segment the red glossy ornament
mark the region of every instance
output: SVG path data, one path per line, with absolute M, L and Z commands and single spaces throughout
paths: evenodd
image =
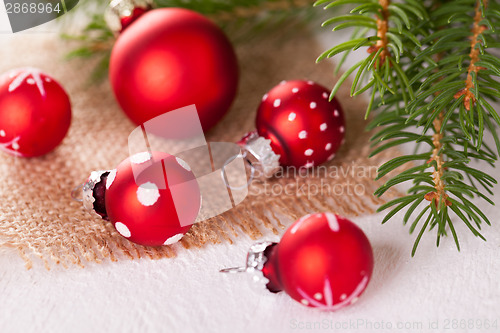
M 190 228 L 199 213 L 201 202 L 200 190 L 194 175 L 187 164 L 179 159 L 164 153 L 155 153 L 151 156 L 148 152 L 133 155 L 120 163 L 116 170 L 110 171 L 106 178 L 105 203 L 105 213 L 120 234 L 131 241 L 142 245 L 151 246 L 169 245 L 178 241 Z
M 304 305 L 331 311 L 337 310 L 356 302 L 367 286 L 372 275 L 374 262 L 372 249 L 368 239 L 360 228 L 346 218 L 330 213 L 317 213 L 305 216 L 292 224 L 282 237 L 280 243 L 258 243 L 251 248 L 247 260 L 247 267 L 243 269 L 229 269 L 224 271 L 228 272 L 243 271 L 252 272 L 261 271 L 266 280 L 266 286 L 269 291 L 276 292 L 284 291 L 294 299 Z
M 238 81 L 238 64 L 232 45 L 222 31 L 213 23 L 203 16 L 190 10 L 175 8 L 154 9 L 140 16 L 123 31 L 117 40 L 112 51 L 109 76 L 114 93 L 120 105 L 128 117 L 135 123 L 139 125 L 152 118 L 187 105 L 196 105 L 203 129 L 206 131 L 215 125 L 227 112 L 236 94 Z
M 37 69 L 31 68 L 22 68 L 13 70 L 0 76 L 0 149 L 14 156 L 29 157 L 41 156 L 51 151 L 59 145 L 67 134 L 71 121 L 71 103 L 64 89 L 51 77 Z
M 295 80 L 291 81 L 284 81 L 269 91 L 263 98 L 257 113 L 256 123 L 258 134 L 266 139 L 270 139 L 273 152 L 280 155 L 279 163 L 284 166 L 307 167 L 316 166 L 334 158 L 335 154 L 339 149 L 344 141 L 345 123 L 343 112 L 339 103 L 335 98 L 329 102 L 329 93 L 327 89 L 311 81 Z

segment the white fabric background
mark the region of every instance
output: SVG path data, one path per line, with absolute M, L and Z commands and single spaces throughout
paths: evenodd
M 327 313 L 307 308 L 293 301 L 285 294 L 273 294 L 258 290 L 245 276 L 225 275 L 217 271 L 222 268 L 243 264 L 248 247 L 253 243 L 248 237 L 239 237 L 234 245 L 208 245 L 201 249 L 186 250 L 177 244 L 178 258 L 155 261 L 145 260 L 124 260 L 116 263 L 90 264 L 84 269 L 55 267 L 48 271 L 39 263 L 28 271 L 16 253 L 8 249 L 0 249 L 0 332 L 87 332 L 91 331 L 134 332 L 310 332 L 500 332 L 500 259 L 500 229 L 499 224 L 500 208 L 483 205 L 484 211 L 492 220 L 493 227 L 485 227 L 483 233 L 488 240 L 486 243 L 474 237 L 460 221 L 456 225 L 463 251 L 457 252 L 452 238 L 443 239 L 440 248 L 436 250 L 434 233 L 425 235 L 415 258 L 409 258 L 415 235 L 409 236 L 407 227 L 402 226 L 399 215 L 385 225 L 379 225 L 383 215 L 364 216 L 352 219 L 364 230 L 371 241 L 375 255 L 375 272 L 365 293 L 356 304 L 334 313 Z M 347 37 L 322 33 L 317 35 L 326 47 Z M 278 240 L 274 235 L 269 234 L 261 240 Z M 500 190 L 497 185 L 495 201 L 500 199 Z M 497 326 L 486 329 L 486 325 L 496 322 Z M 498 180 L 498 170 L 491 170 Z M 350 64 L 357 60 L 354 56 L 349 59 Z

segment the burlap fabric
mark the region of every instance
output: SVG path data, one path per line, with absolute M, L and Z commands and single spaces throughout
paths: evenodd
M 70 197 L 70 192 L 75 186 L 84 181 L 91 171 L 113 168 L 128 155 L 127 137 L 135 127 L 122 113 L 113 98 L 108 82 L 89 84 L 89 74 L 95 63 L 91 60 L 62 61 L 70 46 L 55 34 L 28 34 L 1 38 L 0 59 L 0 72 L 20 66 L 38 67 L 55 77 L 67 90 L 72 100 L 73 110 L 73 121 L 68 135 L 61 146 L 53 152 L 41 158 L 25 159 L 17 158 L 1 153 L 0 158 L 0 246 L 16 248 L 30 268 L 33 259 L 40 258 L 48 269 L 54 263 L 66 266 L 74 264 L 82 266 L 89 262 L 115 261 L 145 257 L 155 259 L 175 256 L 175 251 L 204 246 L 220 242 L 234 242 L 238 235 L 247 234 L 256 240 L 269 230 L 277 234 L 296 218 L 311 211 L 331 211 L 349 216 L 371 213 L 380 202 L 371 195 L 379 183 L 374 182 L 375 168 L 389 157 L 382 155 L 369 160 L 368 134 L 364 130 L 365 102 L 361 99 L 350 99 L 347 85 L 338 95 L 347 117 L 347 137 L 346 144 L 331 163 L 309 175 L 283 175 L 265 183 L 255 183 L 250 189 L 250 195 L 237 207 L 211 220 L 194 225 L 181 242 L 183 246 L 148 248 L 131 243 L 119 235 L 110 223 L 92 216 Z M 334 83 L 332 64 L 326 62 L 316 65 L 314 60 L 323 51 L 308 32 L 294 33 L 304 28 L 293 28 L 294 34 L 264 34 L 236 46 L 241 66 L 241 83 L 237 99 L 227 117 L 206 136 L 208 141 L 236 141 L 246 132 L 254 128 L 254 114 L 263 94 L 282 80 L 299 78 L 313 80 L 330 87 Z

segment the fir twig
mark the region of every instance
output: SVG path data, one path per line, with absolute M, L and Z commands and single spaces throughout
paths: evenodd
M 470 64 L 468 70 L 467 78 L 465 82 L 466 87 L 455 95 L 457 99 L 462 96 L 465 96 L 464 101 L 464 106 L 468 112 L 471 108 L 471 103 L 476 103 L 476 98 L 473 92 L 475 90 L 475 86 L 473 77 L 477 77 L 479 70 L 484 69 L 476 65 L 479 60 L 480 51 L 478 45 L 481 41 L 479 38 L 487 28 L 486 26 L 481 24 L 483 16 L 483 9 L 486 9 L 488 4 L 488 0 L 483 0 L 483 4 L 481 7 L 481 1 L 478 1 L 476 6 L 472 31 L 473 34 L 471 42 L 471 48 L 469 56 L 470 60 Z
M 379 0 L 380 9 L 379 10 L 379 14 L 376 22 L 377 26 L 377 35 L 378 39 L 374 45 L 368 48 L 368 53 L 376 53 L 381 50 L 378 56 L 379 60 L 379 63 L 385 63 L 385 57 L 390 56 L 388 48 L 389 43 L 387 35 L 389 27 L 389 20 L 390 14 L 388 8 L 391 0 Z
M 432 191 L 426 194 L 424 198 L 427 200 L 435 203 L 437 208 L 441 205 L 441 200 L 444 200 L 446 206 L 450 206 L 451 202 L 447 198 L 449 197 L 445 192 L 445 184 L 443 180 L 444 172 L 444 163 L 442 151 L 443 146 L 442 144 L 442 140 L 444 137 L 442 131 L 444 119 L 444 113 L 440 111 L 439 115 L 433 122 L 435 132 L 432 138 L 432 142 L 434 147 L 432 152 L 432 156 L 429 162 L 434 161 L 435 163 L 435 170 L 433 173 L 433 179 L 435 191 Z
M 378 179 L 396 173 L 374 193 L 380 197 L 394 186 L 407 182 L 413 182 L 407 195 L 393 200 L 380 207 L 379 211 L 391 209 L 382 222 L 388 221 L 404 210 L 403 223 L 411 222 L 410 234 L 421 226 L 412 251 L 413 256 L 425 232 L 435 230 L 438 247 L 442 237 L 451 234 L 459 250 L 459 239 L 453 223 L 458 219 L 477 237 L 484 239 L 480 231 L 482 223 L 490 224 L 488 218 L 477 205 L 478 198 L 494 205 L 489 197 L 497 181 L 495 177 L 472 166 L 472 161 L 483 161 L 495 167 L 500 151 L 500 139 L 497 134 L 500 116 L 489 102 L 500 98 L 500 59 L 489 52 L 489 48 L 500 46 L 496 29 L 500 24 L 500 5 L 484 0 L 436 1 L 403 0 L 396 2 L 377 0 L 320 0 L 316 2 L 329 8 L 344 4 L 354 4 L 350 14 L 334 16 L 324 23 L 347 20 L 356 28 L 355 39 L 336 46 L 322 54 L 318 60 L 344 52 L 348 53 L 361 47 L 366 47 L 371 55 L 345 72 L 350 73 L 357 71 L 350 94 L 354 96 L 371 90 L 367 111 L 376 111 L 368 129 L 380 129 L 373 137 L 374 155 L 396 146 L 413 143 L 419 147 L 414 153 L 397 157 L 380 166 Z M 496 151 L 483 142 L 485 132 L 491 132 L 496 145 Z M 349 75 L 343 75 L 331 91 L 333 96 Z M 398 167 L 406 166 L 406 170 L 397 172 Z

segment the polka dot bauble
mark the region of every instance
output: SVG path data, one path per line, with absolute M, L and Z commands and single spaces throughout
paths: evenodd
M 165 153 L 156 152 L 152 154 L 144 152 L 132 156 L 123 161 L 115 170 L 111 170 L 107 175 L 105 183 L 105 213 L 120 235 L 131 241 L 142 245 L 151 246 L 169 245 L 179 241 L 190 228 L 199 213 L 201 202 L 200 190 L 196 178 L 185 161 Z
M 336 98 L 329 102 L 329 93 L 327 89 L 318 84 L 311 81 L 294 80 L 292 81 L 284 81 L 265 94 L 257 112 L 256 124 L 258 135 L 269 140 L 273 151 L 280 156 L 279 163 L 284 166 L 309 167 L 321 164 L 334 158 L 336 153 L 344 142 L 345 132 L 345 122 L 342 109 Z

